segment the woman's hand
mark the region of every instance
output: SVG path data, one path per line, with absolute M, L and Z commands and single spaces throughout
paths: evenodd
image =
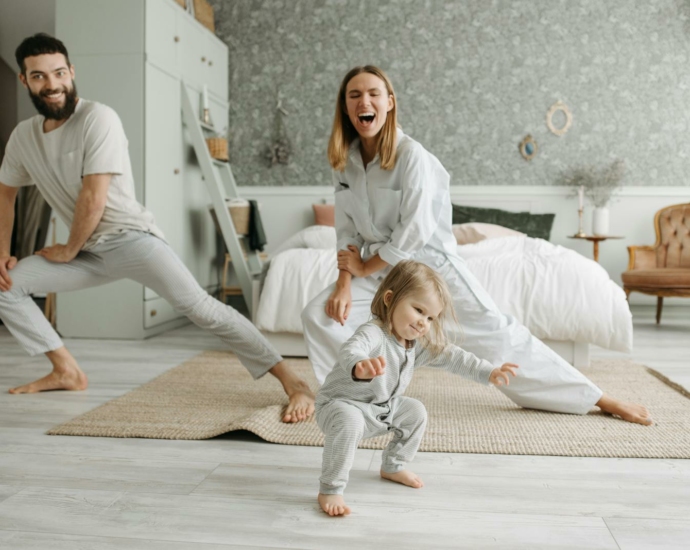
M 354 245 L 349 245 L 347 250 L 339 250 L 337 256 L 338 269 L 347 271 L 356 277 L 363 277 L 367 276 L 365 269 L 365 265 L 361 258 L 360 251 Z
M 352 303 L 351 292 L 349 284 L 345 285 L 336 285 L 335 289 L 328 299 L 326 306 L 326 314 L 337 322 L 344 326 L 345 322 L 348 318 Z
M 509 385 L 509 378 L 508 373 L 510 373 L 514 378 L 516 375 L 515 369 L 519 368 L 518 365 L 513 364 L 509 363 L 505 363 L 500 367 L 493 370 L 488 381 L 492 384 L 498 386 Z

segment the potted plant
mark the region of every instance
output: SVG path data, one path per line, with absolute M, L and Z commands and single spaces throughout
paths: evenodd
M 625 173 L 625 162 L 621 159 L 617 159 L 602 168 L 592 165 L 576 167 L 566 172 L 562 177 L 562 184 L 577 187 L 580 196 L 585 195 L 594 207 L 592 219 L 592 235 L 605 236 L 609 234 L 609 211 L 608 206 L 614 193 L 621 186 Z

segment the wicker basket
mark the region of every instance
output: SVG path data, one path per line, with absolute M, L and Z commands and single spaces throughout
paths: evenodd
M 213 33 L 215 33 L 214 14 L 214 8 L 205 0 L 194 0 L 194 15 L 199 22 L 206 27 Z
M 207 146 L 212 157 L 218 160 L 225 161 L 229 161 L 228 150 L 228 143 L 226 139 L 221 137 L 212 137 L 206 139 Z
M 184 9 L 186 9 L 186 0 L 175 0 L 177 4 L 181 6 Z
M 228 209 L 237 233 L 241 235 L 247 235 L 249 232 L 249 227 L 250 209 L 249 204 L 245 206 L 229 206 Z M 216 230 L 221 233 L 217 218 L 215 213 L 215 209 L 211 207 L 210 211 Z

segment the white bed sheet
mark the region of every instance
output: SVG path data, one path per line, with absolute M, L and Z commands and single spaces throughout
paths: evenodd
M 458 247 L 458 253 L 467 261 L 468 266 L 504 313 L 512 315 L 526 325 L 535 336 L 543 339 L 585 342 L 628 353 L 632 348 L 632 319 L 623 290 L 610 279 L 606 271 L 598 264 L 569 249 L 542 240 L 525 237 L 503 237 Z M 314 226 L 301 231 L 286 241 L 272 256 L 266 275 L 255 321 L 259 329 L 270 332 L 303 333 L 300 314 L 305 305 L 320 292 L 337 279 L 335 244 L 335 231 L 332 227 Z

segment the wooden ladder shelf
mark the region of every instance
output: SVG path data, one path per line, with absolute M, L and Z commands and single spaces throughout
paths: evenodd
M 239 198 L 239 192 L 229 163 L 215 159 L 211 156 L 206 143 L 206 137 L 211 137 L 216 131 L 213 125 L 202 122 L 192 104 L 188 89 L 184 81 L 181 84 L 182 120 L 189 133 L 196 156 L 200 166 L 205 184 L 211 198 L 220 230 L 235 271 L 241 291 L 250 314 L 255 311 L 259 279 L 262 268 L 262 261 L 257 251 L 249 250 L 248 239 L 244 236 L 237 233 L 225 201 L 228 198 Z

